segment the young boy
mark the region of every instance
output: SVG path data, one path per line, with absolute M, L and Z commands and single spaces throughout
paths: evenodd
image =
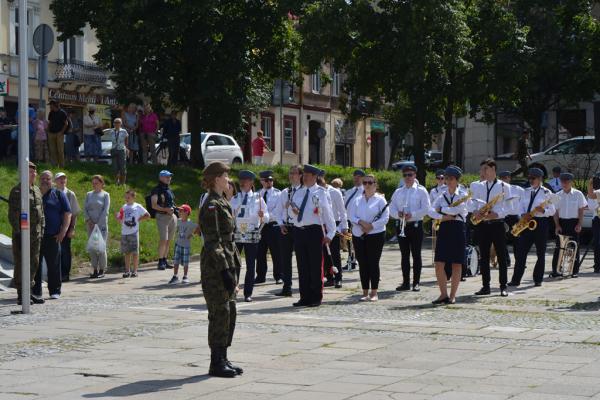
M 126 204 L 120 210 L 116 217 L 122 225 L 121 250 L 125 259 L 126 272 L 123 274 L 123 278 L 133 277 L 137 277 L 137 273 L 139 261 L 139 222 L 150 218 L 148 211 L 141 205 L 135 202 L 136 192 L 130 189 L 126 191 L 125 196 Z M 133 263 L 133 273 L 131 271 Z
M 179 207 L 180 218 L 177 225 L 177 234 L 174 252 L 174 274 L 168 284 L 175 284 L 179 282 L 178 275 L 179 265 L 182 264 L 184 269 L 183 277 L 181 283 L 184 284 L 189 284 L 188 271 L 190 255 L 190 240 L 199 226 L 197 224 L 189 220 L 191 212 L 191 207 L 186 204 Z

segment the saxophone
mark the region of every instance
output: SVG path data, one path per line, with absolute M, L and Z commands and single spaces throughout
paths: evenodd
M 512 227 L 511 232 L 513 236 L 517 237 L 524 231 L 527 229 L 534 231 L 537 227 L 537 222 L 534 218 L 536 212 L 535 209 L 530 212 L 522 216 L 520 220 Z M 536 207 L 540 207 L 544 208 L 554 201 L 554 196 L 550 196 Z
M 450 207 L 455 207 L 466 202 L 467 201 L 472 197 L 472 193 L 470 189 L 467 192 L 466 196 L 460 199 L 455 201 L 448 206 Z M 432 228 L 434 231 L 438 231 L 440 227 L 442 220 L 443 219 L 434 219 L 432 224 Z
M 495 196 L 479 210 L 481 216 L 472 215 L 470 220 L 473 225 L 477 225 L 481 223 L 484 219 L 492 210 L 495 205 L 506 195 L 504 191 Z

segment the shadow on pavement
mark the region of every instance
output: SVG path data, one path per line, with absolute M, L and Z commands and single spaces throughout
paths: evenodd
M 87 398 L 122 397 L 126 397 L 149 393 L 152 393 L 170 390 L 176 390 L 186 384 L 191 384 L 201 382 L 210 379 L 209 374 L 205 374 L 186 378 L 158 380 L 148 380 L 129 383 L 109 389 L 102 393 L 95 393 L 85 394 L 81 397 Z

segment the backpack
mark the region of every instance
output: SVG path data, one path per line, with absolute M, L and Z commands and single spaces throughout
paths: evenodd
M 150 214 L 151 218 L 155 218 L 156 216 L 156 210 L 152 207 L 152 203 L 151 199 L 153 194 L 151 193 L 145 197 L 145 203 L 146 207 L 145 207 L 149 214 Z

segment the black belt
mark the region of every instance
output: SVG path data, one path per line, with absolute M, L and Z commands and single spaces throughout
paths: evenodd
M 502 219 L 494 219 L 492 220 L 485 220 L 480 223 L 483 224 L 491 224 L 500 223 L 504 223 L 504 220 Z
M 577 221 L 580 219 L 576 218 L 559 218 L 559 221 Z
M 277 222 L 276 221 L 272 221 L 270 222 L 265 224 L 265 226 L 272 226 L 277 225 Z
M 312 225 L 298 226 L 293 225 L 295 229 L 304 230 L 315 228 L 317 228 L 321 229 L 321 226 L 317 224 L 310 224 Z

